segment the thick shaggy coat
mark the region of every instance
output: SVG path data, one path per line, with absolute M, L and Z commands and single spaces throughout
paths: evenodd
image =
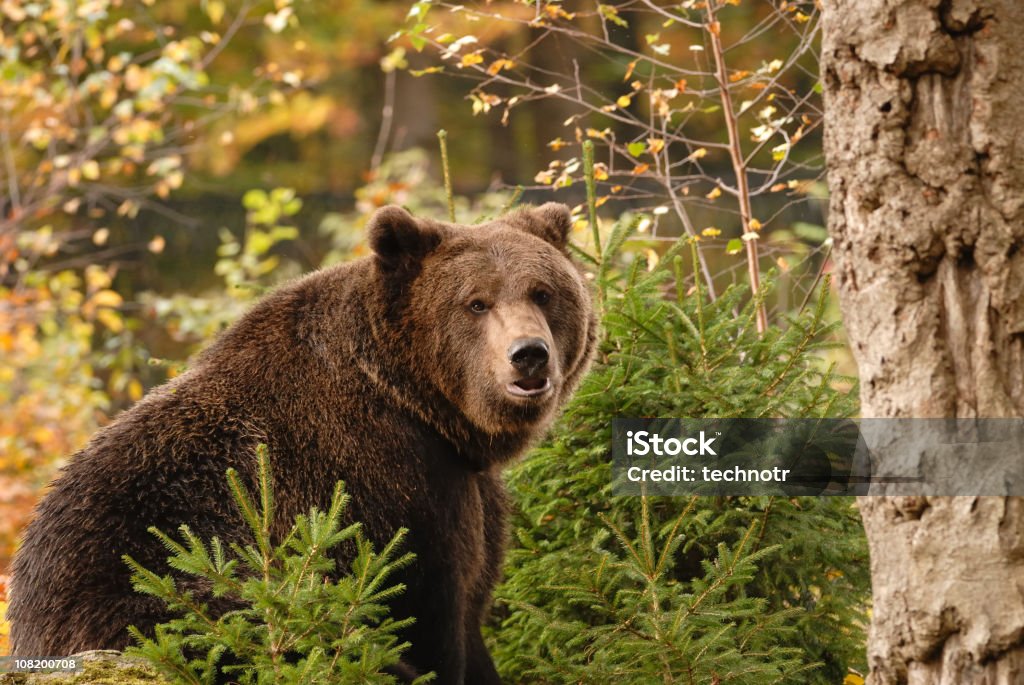
M 326 508 L 335 482 L 344 479 L 351 501 L 348 513 L 380 547 L 401 527 L 408 528 L 407 548 L 417 559 L 398 579 L 408 588 L 392 605 L 393 614 L 418 619 L 403 637 L 412 643 L 406 660 L 416 672 L 437 671 L 439 683 L 498 683 L 498 676 L 479 632 L 501 564 L 507 504 L 498 469 L 520 454 L 542 433 L 585 372 L 595 344 L 596 324 L 586 281 L 566 253 L 569 210 L 551 202 L 472 227 L 418 219 L 396 206 L 379 209 L 369 227 L 374 256 L 314 273 L 281 288 L 260 302 L 204 352 L 190 371 L 153 391 L 100 432 L 74 457 L 39 506 L 14 563 L 9 613 L 15 655 L 58 656 L 88 649 L 126 647 L 130 623 L 146 632 L 169 617 L 159 601 L 133 592 L 122 556 L 127 553 L 148 567 L 166 573 L 166 552 L 147 530 L 150 525 L 172 532 L 183 522 L 204 539 L 241 540 L 246 531 L 226 486 L 225 469 L 233 467 L 255 487 L 255 447 L 266 442 L 274 466 L 278 536 L 312 506 Z

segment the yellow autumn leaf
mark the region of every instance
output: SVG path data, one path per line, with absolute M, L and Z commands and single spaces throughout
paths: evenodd
M 616 105 L 621 108 L 627 108 L 631 103 L 631 95 L 621 95 L 616 101 Z
M 636 166 L 631 173 L 634 175 L 639 175 L 644 173 L 650 169 L 650 165 L 646 163 L 643 163 Z
M 506 58 L 502 58 L 496 60 L 489 65 L 487 69 L 487 74 L 494 76 L 504 69 L 510 69 L 515 67 L 515 62 Z
M 123 305 L 123 299 L 121 295 L 115 291 L 109 289 L 105 289 L 97 292 L 91 296 L 89 303 L 94 308 L 102 307 L 115 308 Z
M 99 102 L 100 106 L 104 109 L 111 109 L 117 101 L 118 92 L 116 88 L 112 87 L 106 87 L 100 95 Z
M 609 176 L 606 164 L 602 163 L 598 163 L 594 165 L 594 176 L 595 180 L 602 181 L 608 180 Z
M 762 225 L 760 221 L 756 219 L 751 219 L 748 225 L 750 231 L 761 231 Z
M 100 322 L 113 333 L 120 333 L 124 328 L 124 324 L 122 319 L 115 311 L 108 309 L 101 309 L 96 312 L 96 319 Z
M 648 147 L 648 151 L 652 154 L 658 154 L 663 150 L 665 146 L 665 142 L 663 139 L 655 138 L 647 138 Z
M 722 195 L 720 187 L 714 187 L 711 191 L 707 193 L 705 197 L 710 200 L 714 200 Z
M 143 387 L 138 379 L 132 379 L 129 383 L 127 388 L 129 397 L 134 401 L 138 401 L 143 396 Z
M 148 84 L 152 78 L 152 75 L 144 70 L 136 64 L 130 64 L 125 73 L 125 86 L 129 91 L 136 92 L 140 90 Z
M 629 63 L 623 81 L 628 81 L 632 75 L 635 68 L 639 60 L 640 59 L 636 59 Z
M 571 20 L 575 17 L 575 13 L 568 12 L 558 5 L 552 4 L 547 4 L 544 9 L 552 19 L 563 18 L 567 20 Z
M 88 180 L 97 180 L 100 175 L 100 168 L 98 162 L 95 160 L 89 160 L 82 164 L 81 169 L 82 177 Z
M 734 83 L 739 81 L 749 76 L 750 76 L 751 72 L 747 70 L 738 70 L 729 75 L 729 81 Z
M 478 52 L 473 52 L 462 56 L 459 65 L 461 67 L 466 67 L 476 65 L 481 63 L 484 61 L 484 57 Z
M 859 674 L 855 673 L 848 673 L 844 679 L 843 685 L 864 685 L 865 681 L 864 677 Z
M 721 235 L 721 230 L 717 228 L 713 227 L 707 227 L 702 230 L 701 235 L 711 238 L 717 237 Z
M 104 289 L 109 288 L 112 282 L 111 274 L 105 269 L 95 264 L 86 267 L 84 275 L 88 292 L 93 292 Z
M 212 24 L 216 25 L 220 23 L 225 13 L 225 4 L 219 0 L 212 0 L 206 4 L 206 12 Z
M 410 70 L 409 73 L 414 77 L 420 77 L 429 74 L 439 73 L 443 72 L 443 67 L 439 66 L 433 66 L 418 70 Z
M 708 152 L 706 148 L 699 148 L 693 151 L 684 161 L 692 161 L 704 158 Z

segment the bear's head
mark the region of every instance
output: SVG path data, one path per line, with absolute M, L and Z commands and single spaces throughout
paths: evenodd
M 375 270 L 390 304 L 386 318 L 404 337 L 412 373 L 432 387 L 420 397 L 439 394 L 478 430 L 493 435 L 533 432 L 547 423 L 570 394 L 588 366 L 596 342 L 596 324 L 591 295 L 584 276 L 566 251 L 571 216 L 565 204 L 549 203 L 537 208 L 521 209 L 475 227 L 418 219 L 400 207 L 382 207 L 370 221 L 370 243 L 375 255 Z

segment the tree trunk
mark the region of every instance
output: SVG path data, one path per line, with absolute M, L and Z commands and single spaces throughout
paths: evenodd
M 830 223 L 844 320 L 860 373 L 864 417 L 1020 417 L 1024 411 L 1024 153 L 1024 3 L 1019 0 L 826 0 L 823 18 L 823 70 L 828 176 L 831 189 Z M 1024 683 L 1024 502 L 1016 498 L 982 497 L 863 497 L 860 504 L 870 544 L 873 587 L 873 613 L 868 648 L 870 683 L 969 684 Z

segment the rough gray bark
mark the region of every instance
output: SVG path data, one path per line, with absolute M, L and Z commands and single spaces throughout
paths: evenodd
M 1024 415 L 1024 135 L 1024 3 L 1019 0 L 826 0 L 824 7 L 823 74 L 826 102 L 826 145 L 831 193 L 830 221 L 844 319 L 861 375 L 862 414 L 867 417 L 999 417 Z M 861 508 L 871 547 L 874 606 L 869 641 L 870 683 L 949 684 L 1024 683 L 1024 505 L 1014 498 L 864 498 Z

